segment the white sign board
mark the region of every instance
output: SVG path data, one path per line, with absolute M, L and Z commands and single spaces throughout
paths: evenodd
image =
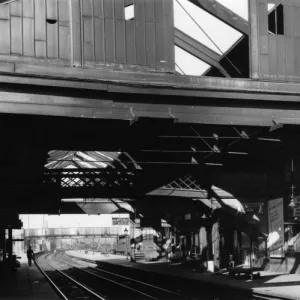
M 283 251 L 284 241 L 284 223 L 283 202 L 283 198 L 279 198 L 279 199 L 270 200 L 268 203 L 268 218 L 269 228 L 268 245 L 268 249 L 270 252 L 270 256 L 282 257 L 284 255 Z

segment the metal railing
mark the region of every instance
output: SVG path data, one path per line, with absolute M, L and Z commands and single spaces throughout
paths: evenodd
M 30 229 L 26 229 L 24 230 L 25 238 L 34 237 L 52 237 L 75 236 L 104 236 L 102 237 L 109 236 L 117 236 L 123 234 L 121 230 L 121 228 L 115 227 L 83 227 L 79 228 L 75 227 L 73 228 L 52 228 Z

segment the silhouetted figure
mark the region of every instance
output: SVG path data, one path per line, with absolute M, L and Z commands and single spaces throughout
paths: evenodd
M 32 250 L 30 245 L 28 251 L 27 249 L 27 253 L 28 263 L 30 267 L 31 265 L 34 254 L 33 250 Z

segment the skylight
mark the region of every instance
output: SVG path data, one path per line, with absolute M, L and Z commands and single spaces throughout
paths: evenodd
M 242 34 L 190 2 L 187 0 L 174 0 L 174 22 L 175 27 L 199 42 L 221 55 L 227 52 L 242 36 Z M 180 74 L 202 76 L 211 66 L 176 47 L 175 50 L 176 69 Z M 221 4 L 226 6 L 231 9 L 234 5 L 233 11 L 246 19 L 245 17 L 248 13 L 247 0 L 231 0 L 233 1 L 220 0 Z
M 248 0 L 215 0 L 232 11 L 246 20 L 248 20 Z
M 177 60 L 177 64 L 176 69 L 179 73 L 189 75 L 200 76 L 211 67 L 209 65 L 190 54 L 180 48 L 176 46 L 175 47 L 175 56 Z

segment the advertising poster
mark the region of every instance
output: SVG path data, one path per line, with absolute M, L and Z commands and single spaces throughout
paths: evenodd
M 279 198 L 279 199 L 270 200 L 268 203 L 268 220 L 269 228 L 268 245 L 268 249 L 270 252 L 270 256 L 273 257 L 280 257 L 284 256 L 283 250 L 284 242 L 284 223 L 283 202 L 283 198 Z

